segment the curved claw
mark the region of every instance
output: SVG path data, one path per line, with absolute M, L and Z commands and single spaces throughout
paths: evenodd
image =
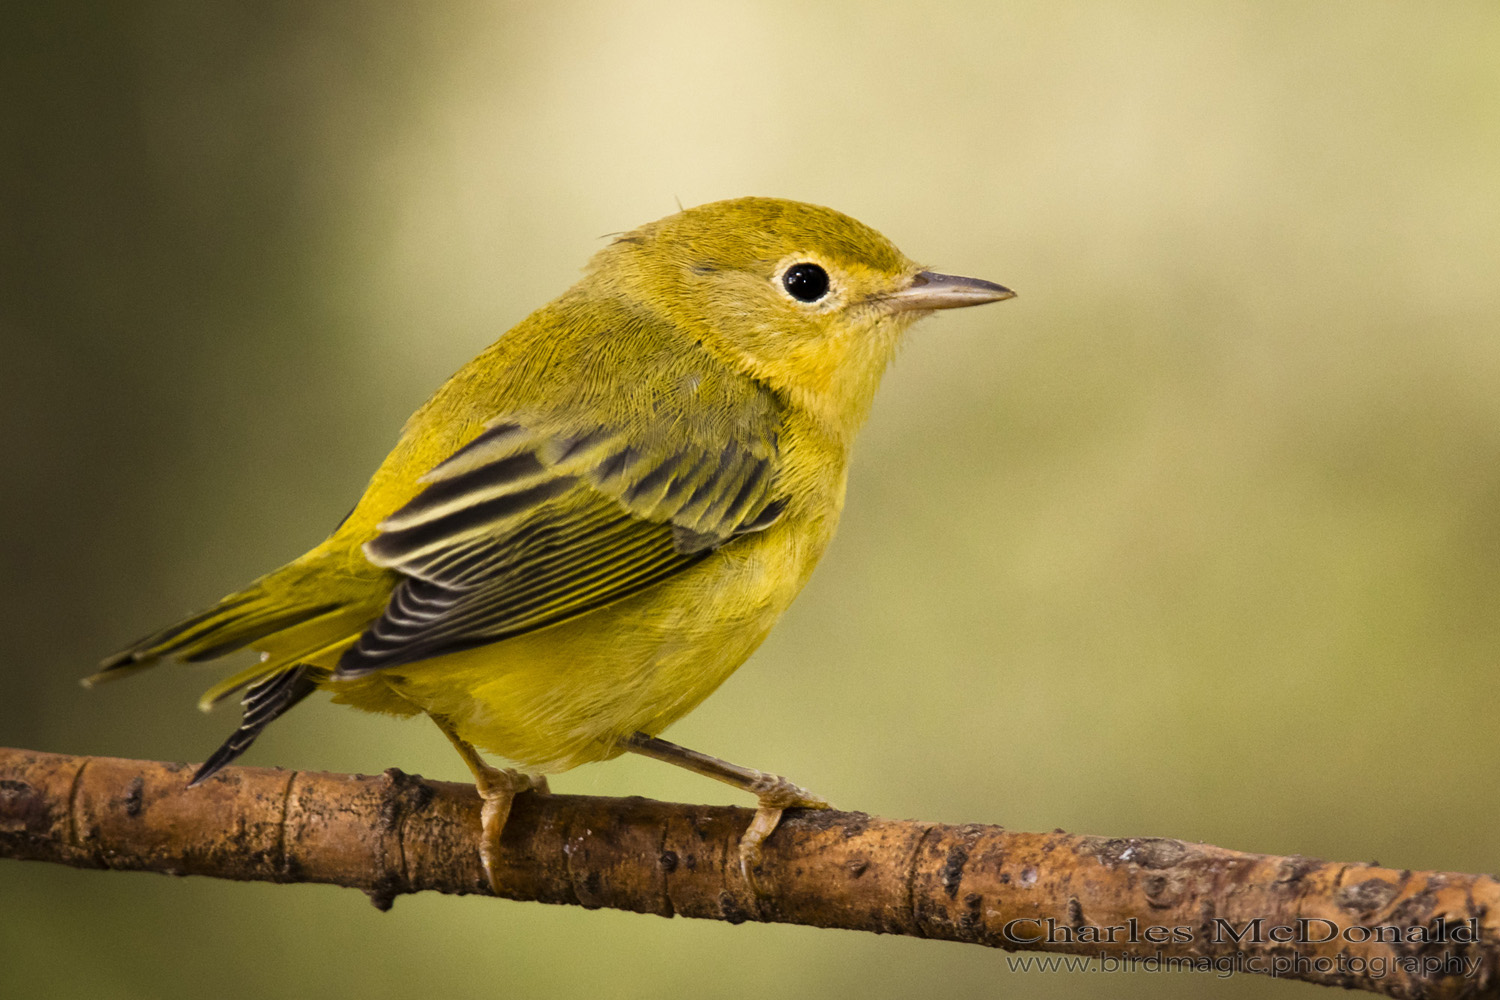
M 619 742 L 624 749 L 685 768 L 699 774 L 719 780 L 757 796 L 759 808 L 742 837 L 739 846 L 741 873 L 755 895 L 760 895 L 754 880 L 754 870 L 760 865 L 762 845 L 778 826 L 784 811 L 789 808 L 828 809 L 832 807 L 826 800 L 780 776 L 741 766 L 697 752 L 643 732 L 635 732 Z
M 493 893 L 499 895 L 499 883 L 497 873 L 500 850 L 500 838 L 511 811 L 516 794 L 534 787 L 529 777 L 509 769 L 490 768 L 483 772 L 475 771 L 477 790 L 482 800 L 481 818 L 482 832 L 479 848 L 482 863 Z
M 529 775 L 516 770 L 497 768 L 484 761 L 472 744 L 462 739 L 447 720 L 437 715 L 430 716 L 458 751 L 473 775 L 478 793 L 482 800 L 481 819 L 482 829 L 479 851 L 482 863 L 493 894 L 500 895 L 500 885 L 497 874 L 500 851 L 500 838 L 517 794 L 528 790 L 543 794 L 550 792 L 544 775 Z
M 792 808 L 823 809 L 833 808 L 826 800 L 778 775 L 765 774 L 752 790 L 758 794 L 759 806 L 749 825 L 740 840 L 739 849 L 741 873 L 755 895 L 761 894 L 753 873 L 761 864 L 763 844 L 777 828 L 786 809 Z

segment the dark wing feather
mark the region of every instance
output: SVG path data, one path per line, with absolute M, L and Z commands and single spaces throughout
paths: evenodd
M 249 686 L 242 701 L 243 715 L 241 724 L 221 746 L 202 764 L 189 783 L 189 788 L 203 782 L 244 753 L 266 726 L 300 702 L 318 688 L 310 667 L 298 666 L 269 676 Z
M 478 646 L 551 625 L 610 604 L 685 570 L 735 535 L 766 528 L 781 513 L 786 501 L 774 495 L 776 458 L 774 433 L 709 445 L 684 436 L 675 424 L 634 438 L 599 427 L 584 433 L 537 433 L 516 421 L 497 422 L 424 477 L 425 489 L 381 524 L 381 534 L 364 547 L 370 560 L 403 574 L 382 615 L 341 658 L 336 677 L 350 677 Z

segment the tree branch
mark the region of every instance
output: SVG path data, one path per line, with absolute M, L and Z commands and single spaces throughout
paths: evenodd
M 736 843 L 751 815 L 748 809 L 565 795 L 522 795 L 505 828 L 499 876 L 505 898 L 744 922 L 758 920 L 891 933 L 1096 958 L 1114 968 L 1169 967 L 1258 972 L 1404 997 L 1484 997 L 1500 992 L 1500 883 L 1490 876 L 1410 871 L 1253 854 L 1159 838 L 1118 839 L 891 820 L 835 811 L 790 813 L 768 842 L 754 893 L 738 874 Z M 278 882 L 317 882 L 359 888 L 384 910 L 398 895 L 428 889 L 449 893 L 489 893 L 478 856 L 479 802 L 473 788 L 389 771 L 378 778 L 237 767 L 190 791 L 186 766 L 0 748 L 0 856 L 70 865 Z

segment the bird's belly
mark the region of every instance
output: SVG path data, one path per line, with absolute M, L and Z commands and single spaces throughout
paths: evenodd
M 461 737 L 531 773 L 552 773 L 619 754 L 618 740 L 637 731 L 657 734 L 705 699 L 756 649 L 804 583 L 821 549 L 776 528 L 723 547 L 695 567 L 641 594 L 556 626 L 380 674 L 407 700 L 450 721 Z

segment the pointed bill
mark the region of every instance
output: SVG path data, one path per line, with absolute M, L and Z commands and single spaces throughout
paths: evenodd
M 981 279 L 923 271 L 915 275 L 909 287 L 883 297 L 882 304 L 893 311 L 921 311 L 965 307 L 1013 298 L 1016 293 L 1002 285 Z

